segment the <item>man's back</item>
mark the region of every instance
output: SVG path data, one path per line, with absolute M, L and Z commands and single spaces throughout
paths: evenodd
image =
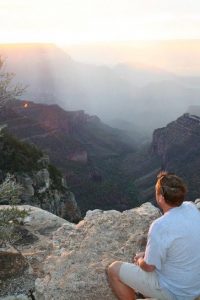
M 145 256 L 148 263 L 156 266 L 156 271 L 159 277 L 160 285 L 164 288 L 166 288 L 175 295 L 178 295 L 178 299 L 185 300 L 193 299 L 193 296 L 200 295 L 200 214 L 193 203 L 187 202 L 183 202 L 182 206 L 176 207 L 171 209 L 160 218 L 155 221 L 152 225 L 149 232 L 149 245 L 147 245 Z

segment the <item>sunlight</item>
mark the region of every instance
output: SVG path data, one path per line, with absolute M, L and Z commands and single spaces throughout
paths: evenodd
M 175 1 L 169 0 L 167 7 L 164 0 L 157 1 L 153 0 L 140 0 L 139 2 L 135 0 L 110 0 L 102 5 L 101 0 L 87 0 L 83 1 L 77 0 L 40 1 L 39 0 L 31 1 L 2 0 L 0 4 L 1 32 L 1 43 L 9 43 L 48 42 L 60 44 L 77 44 L 90 42 L 138 40 L 183 39 L 200 38 L 200 20 L 198 12 L 200 7 L 199 1 L 194 0 L 192 5 L 185 1 Z

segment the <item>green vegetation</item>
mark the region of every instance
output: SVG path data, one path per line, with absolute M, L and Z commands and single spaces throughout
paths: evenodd
M 15 205 L 19 203 L 19 198 L 23 190 L 23 187 L 19 184 L 16 181 L 14 177 L 8 173 L 7 176 L 4 181 L 0 186 L 0 204 L 7 202 L 11 205 Z
M 37 162 L 42 156 L 43 155 L 41 151 L 39 150 L 33 145 L 28 144 L 20 141 L 14 137 L 4 130 L 3 134 L 0 137 L 0 149 L 1 153 L 0 158 L 0 169 L 5 171 L 4 172 L 8 172 L 12 173 L 17 172 L 25 172 L 29 173 L 30 171 L 39 170 L 40 166 Z
M 61 172 L 54 166 L 50 164 L 49 163 L 48 168 L 49 174 L 52 182 L 51 187 L 58 190 L 62 190 L 64 188 L 63 185 L 63 176 Z
M 8 200 L 8 201 L 11 207 L 7 208 L 0 209 L 0 246 L 7 245 L 5 244 L 13 245 L 19 238 L 20 240 L 20 236 L 15 229 L 22 221 L 28 214 L 25 210 L 19 210 L 16 206 L 16 205 L 20 200 L 19 201 L 19 196 L 21 195 L 23 188 L 15 181 L 14 177 L 8 174 L 5 180 L 0 186 L 0 204 L 6 200 Z

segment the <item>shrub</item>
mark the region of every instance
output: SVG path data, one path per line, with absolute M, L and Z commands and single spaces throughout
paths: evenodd
M 15 178 L 9 174 L 8 174 L 5 180 L 0 186 L 0 205 L 3 201 L 7 200 L 10 205 L 10 207 L 5 207 L 7 208 L 0 209 L 0 247 L 1 247 L 7 244 L 12 245 L 20 238 L 20 234 L 18 234 L 15 230 L 16 226 L 20 225 L 22 221 L 28 214 L 25 210 L 21 210 L 16 207 L 16 205 L 18 202 L 23 189 L 21 185 L 17 184 Z

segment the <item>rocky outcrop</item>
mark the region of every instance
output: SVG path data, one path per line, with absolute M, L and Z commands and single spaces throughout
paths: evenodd
M 53 235 L 53 250 L 46 260 L 44 267 L 44 277 L 37 279 L 35 283 L 37 299 L 68 299 L 72 300 L 85 299 L 89 300 L 115 299 L 108 284 L 105 270 L 108 264 L 115 260 L 122 260 L 131 261 L 133 255 L 145 246 L 146 236 L 149 225 L 159 214 L 157 209 L 150 204 L 146 204 L 138 208 L 121 213 L 117 211 L 104 211 L 96 210 L 88 212 L 84 220 L 69 230 L 69 226 L 65 224 L 56 231 Z
M 8 277 L 9 270 L 5 268 L 4 280 L 0 280 L 0 299 L 7 300 L 6 296 L 11 296 L 7 299 L 28 299 L 27 294 L 34 290 L 34 295 L 36 300 L 53 300 L 57 299 L 62 300 L 95 300 L 112 300 L 116 299 L 111 290 L 108 283 L 105 270 L 108 265 L 115 260 L 127 261 L 131 262 L 133 256 L 136 252 L 144 250 L 146 243 L 147 232 L 152 221 L 160 216 L 160 211 L 149 203 L 145 203 L 140 207 L 126 211 L 122 213 L 115 211 L 103 211 L 99 210 L 89 211 L 84 219 L 76 225 L 68 222 L 48 212 L 34 207 L 26 206 L 18 208 L 28 210 L 29 216 L 25 218 L 23 229 L 25 233 L 17 245 L 23 255 L 28 263 L 28 268 L 23 268 L 23 261 L 19 273 L 11 274 Z M 1 253 L 11 252 L 11 249 L 0 249 Z M 197 199 L 195 204 L 199 205 L 199 199 Z M 17 298 L 17 294 L 21 294 L 21 298 Z
M 200 187 L 199 183 L 200 173 L 200 117 L 189 114 L 184 114 L 176 120 L 170 123 L 165 127 L 156 129 L 153 134 L 153 139 L 151 145 L 146 149 L 141 149 L 136 154 L 132 154 L 124 163 L 123 172 L 126 173 L 128 168 L 128 175 L 133 177 L 136 190 L 138 191 L 138 198 L 141 202 L 141 203 L 149 201 L 155 204 L 155 189 L 156 177 L 160 171 L 165 171 L 174 173 L 183 178 L 188 187 L 188 191 L 186 200 L 193 201 L 200 196 Z
M 67 187 L 64 183 L 61 189 L 57 189 L 51 186 L 53 185 L 48 169 L 42 169 L 37 172 L 33 172 L 32 176 L 25 173 L 16 175 L 18 182 L 24 187 L 23 192 L 21 196 L 22 202 L 23 203 L 29 204 L 40 207 L 67 220 L 71 222 L 75 222 L 76 223 L 81 220 L 81 212 L 78 206 L 73 193 L 69 191 Z
M 148 203 L 138 208 L 121 213 L 117 211 L 103 211 L 99 210 L 89 211 L 83 221 L 76 225 L 68 222 L 48 212 L 35 207 L 27 206 L 19 206 L 19 208 L 28 210 L 29 216 L 25 218 L 23 229 L 25 233 L 17 245 L 30 267 L 22 269 L 22 273 L 16 274 L 7 279 L 0 282 L 0 296 L 13 295 L 14 293 L 26 295 L 34 286 L 35 281 L 35 295 L 37 300 L 44 299 L 71 299 L 69 300 L 77 299 L 100 299 L 115 299 L 108 284 L 105 271 L 107 265 L 116 259 L 130 261 L 135 252 L 142 249 L 145 245 L 147 232 L 150 224 L 159 214 L 158 210 Z M 6 251 L 10 253 L 12 249 L 0 249 L 1 252 Z M 8 278 L 5 272 L 4 278 Z
M 19 240 L 14 244 L 15 248 L 9 247 L 0 248 L 0 259 L 1 263 L 0 282 L 0 299 L 4 298 L 7 295 L 22 294 L 21 298 L 14 297 L 10 299 L 26 299 L 26 294 L 28 294 L 30 290 L 34 290 L 34 284 L 36 277 L 43 277 L 43 265 L 46 259 L 53 249 L 52 236 L 53 233 L 64 224 L 71 230 L 75 225 L 46 211 L 39 208 L 26 205 L 20 206 L 17 208 L 28 210 L 28 215 L 24 220 L 24 225 L 18 226 L 17 230 L 20 235 Z M 9 206 L 1 205 L 0 209 L 6 208 Z M 18 251 L 15 251 L 17 247 Z
M 200 210 L 200 199 L 196 199 L 195 202 L 196 205 L 199 210 Z
M 6 131 L 2 131 L 0 137 L 0 184 L 4 181 L 8 173 L 12 174 L 12 178 L 14 179 L 23 187 L 18 204 L 30 204 L 34 206 L 38 206 L 66 219 L 72 222 L 78 222 L 81 218 L 81 213 L 74 196 L 67 186 L 62 173 L 52 165 L 50 164 L 48 156 L 44 154 L 34 146 L 20 141 L 10 135 Z M 9 204 L 9 199 L 0 199 L 0 204 Z
M 185 143 L 192 138 L 193 139 L 197 137 L 200 139 L 200 117 L 186 113 L 175 121 L 168 124 L 166 127 L 162 128 L 156 129 L 153 134 L 153 139 L 151 147 L 152 147 L 152 152 L 162 158 L 163 164 L 163 165 L 167 166 L 169 157 L 168 153 L 172 147 L 177 145 L 178 144 L 180 145 Z
M 62 189 L 57 189 L 52 187 L 53 183 L 49 173 L 48 169 L 42 169 L 37 172 L 32 172 L 32 174 L 23 173 L 21 174 L 16 173 L 15 175 L 17 182 L 21 184 L 23 188 L 22 193 L 20 197 L 22 204 L 30 204 L 37 207 L 37 206 L 48 211 L 69 221 L 77 223 L 81 220 L 81 212 L 78 206 L 73 193 L 68 190 L 67 186 L 63 183 Z
M 177 121 L 172 122 L 165 127 L 160 129 L 155 130 L 153 137 L 152 147 L 151 147 L 153 154 L 157 156 L 161 161 L 160 168 L 169 172 L 172 172 L 184 178 L 188 186 L 188 193 L 187 200 L 191 200 L 194 201 L 200 194 L 200 187 L 199 183 L 200 173 L 200 159 L 199 155 L 200 147 L 200 117 L 193 115 L 189 114 L 185 114 L 176 120 Z

